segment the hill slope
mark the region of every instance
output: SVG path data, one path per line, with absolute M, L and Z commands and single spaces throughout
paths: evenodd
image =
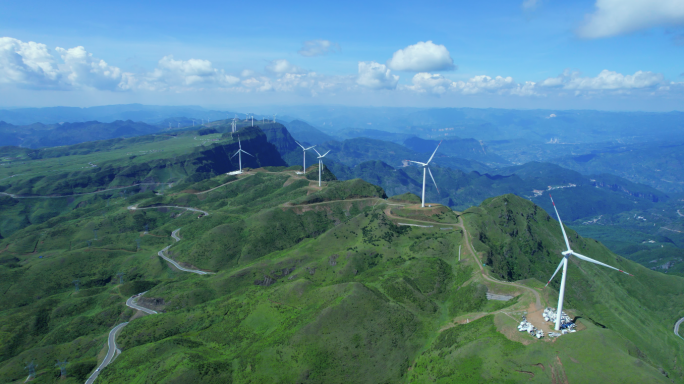
M 682 353 L 684 342 L 672 335 L 671 325 L 684 305 L 682 278 L 659 274 L 610 253 L 596 242 L 569 234 L 578 250 L 634 273 L 634 278 L 585 265 L 571 265 L 567 303 L 586 329 L 551 342 L 532 338 L 515 330 L 520 313 L 555 300 L 554 290 L 540 288 L 556 266 L 562 240 L 558 224 L 533 203 L 511 195 L 491 199 L 459 216 L 440 213 L 442 224 L 395 217 L 379 188 L 359 180 L 327 183 L 322 190 L 295 172 L 275 167 L 261 172 L 251 171 L 226 184 L 210 178 L 200 190 L 181 183 L 162 196 L 140 195 L 133 201 L 117 201 L 104 215 L 71 213 L 22 230 L 0 241 L 0 289 L 7 293 L 0 304 L 1 324 L 0 376 L 15 380 L 24 379 L 23 361 L 37 360 L 41 380 L 51 382 L 53 360 L 66 358 L 86 371 L 93 366 L 109 328 L 122 321 L 131 321 L 116 339 L 123 353 L 97 378 L 104 383 L 169 382 L 433 382 L 512 382 L 551 381 L 566 377 L 570 382 L 604 381 L 631 382 L 683 382 L 681 362 L 673 360 Z M 146 289 L 145 301 L 163 313 L 142 317 L 123 307 L 123 300 Z M 168 255 L 184 265 L 218 273 L 204 276 L 180 273 L 155 255 L 158 250 L 170 244 Z M 200 219 L 172 206 L 201 208 L 210 214 Z M 515 295 L 509 302 L 487 301 L 485 292 Z M 512 284 L 493 281 L 489 275 L 528 280 Z M 80 279 L 84 289 L 74 294 L 70 288 L 73 278 Z M 122 271 L 129 283 L 118 285 L 115 275 Z M 180 243 L 167 237 L 179 227 Z M 471 241 L 484 258 L 470 254 Z M 150 223 L 150 234 L 140 237 L 145 223 Z M 143 239 L 142 250 L 136 252 L 135 238 Z M 480 273 L 482 261 L 489 265 Z

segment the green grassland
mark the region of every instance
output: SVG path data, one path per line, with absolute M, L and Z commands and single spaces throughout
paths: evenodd
M 537 340 L 514 330 L 520 315 L 535 301 L 531 289 L 541 294 L 543 303 L 555 301 L 555 291 L 542 285 L 555 269 L 562 240 L 557 223 L 533 203 L 510 195 L 491 199 L 444 224 L 430 228 L 399 226 L 386 214 L 385 190 L 361 180 L 329 181 L 320 189 L 288 168 L 271 168 L 230 178 L 219 174 L 197 180 L 185 177 L 161 195 L 149 191 L 112 199 L 103 217 L 100 209 L 78 208 L 18 230 L 0 240 L 0 318 L 0 376 L 10 383 L 26 379 L 25 363 L 34 359 L 38 365 L 37 382 L 56 382 L 54 361 L 68 358 L 74 373 L 66 382 L 82 380 L 102 357 L 108 329 L 121 322 L 131 320 L 116 339 L 123 352 L 98 378 L 101 383 L 188 382 L 216 383 L 443 382 L 547 382 L 567 377 L 570 382 L 683 382 L 680 357 L 684 342 L 672 334 L 672 323 L 684 313 L 684 278 L 656 273 L 613 254 L 600 244 L 569 232 L 576 250 L 634 273 L 633 278 L 587 265 L 570 265 L 567 306 L 580 316 L 587 329 L 555 340 Z M 132 318 L 134 312 L 123 305 L 127 296 L 143 291 L 163 304 L 162 314 Z M 155 253 L 171 243 L 168 254 L 178 262 L 217 273 L 199 276 L 174 270 Z M 493 277 L 524 281 L 514 287 L 485 279 L 480 272 L 481 261 Z M 489 302 L 485 296 L 487 291 L 517 296 L 508 302 Z M 463 223 L 481 256 L 469 255 L 464 230 L 455 223 Z M 191 207 L 208 211 L 207 217 L 168 206 Z M 176 243 L 168 236 L 179 227 L 182 240 Z M 116 284 L 118 272 L 125 272 L 126 284 Z M 73 279 L 80 279 L 81 291 L 73 292 Z M 465 250 L 459 263 L 458 246 Z
M 110 199 L 130 193 L 138 193 L 152 190 L 163 193 L 165 188 L 182 182 L 187 188 L 189 182 L 197 183 L 238 168 L 238 157 L 231 157 L 238 148 L 237 135 L 223 134 L 199 135 L 198 131 L 187 131 L 172 135 L 145 136 L 128 139 L 120 139 L 80 144 L 68 147 L 39 150 L 18 149 L 13 147 L 3 147 L 6 156 L 20 157 L 21 163 L 16 160 L 0 168 L 0 236 L 6 237 L 14 232 L 31 224 L 37 224 L 75 209 L 97 210 L 107 207 Z M 262 131 L 257 128 L 245 128 L 239 133 L 243 148 L 255 156 L 243 156 L 243 166 L 257 168 L 263 165 L 286 166 Z M 198 184 L 190 188 L 202 188 Z

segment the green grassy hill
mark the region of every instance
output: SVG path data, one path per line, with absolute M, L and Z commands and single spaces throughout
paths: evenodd
M 79 144 L 73 146 L 35 150 L 12 147 L 0 147 L 0 156 L 6 161 L 0 169 L 0 234 L 5 237 L 27 225 L 41 223 L 60 214 L 79 209 L 89 212 L 105 210 L 111 199 L 119 196 L 154 191 L 161 192 L 175 183 L 196 182 L 238 169 L 238 157 L 232 155 L 238 150 L 238 135 L 220 134 L 199 135 L 197 131 L 189 131 L 172 135 L 144 136 L 128 139 L 119 139 Z M 266 135 L 258 128 L 245 127 L 238 133 L 243 148 L 255 157 L 242 155 L 242 167 L 281 166 L 286 165 L 273 144 L 269 143 Z
M 190 180 L 181 181 L 164 195 L 140 194 L 133 201 L 117 198 L 104 216 L 73 211 L 18 231 L 0 241 L 0 318 L 0 376 L 11 382 L 25 380 L 25 363 L 34 359 L 38 366 L 37 382 L 58 382 L 54 360 L 68 358 L 73 375 L 62 383 L 80 382 L 101 359 L 108 329 L 123 321 L 131 321 L 116 339 L 123 353 L 99 375 L 99 383 L 187 382 L 220 383 L 265 382 L 473 382 L 684 382 L 680 360 L 684 341 L 672 334 L 672 324 L 684 313 L 683 278 L 656 273 L 613 254 L 597 242 L 569 233 L 576 250 L 634 273 L 634 278 L 584 264 L 570 264 L 567 305 L 584 329 L 556 340 L 537 340 L 514 329 L 521 314 L 536 306 L 555 305 L 555 290 L 542 285 L 557 266 L 562 239 L 557 223 L 533 203 L 511 195 L 494 198 L 459 215 L 458 222 L 430 222 L 394 216 L 382 189 L 361 180 L 328 182 L 320 190 L 313 182 L 285 167 L 246 172 L 236 179 L 218 175 L 199 184 Z M 162 314 L 141 316 L 122 305 L 129 295 L 147 290 L 145 296 Z M 187 266 L 217 273 L 203 276 L 177 271 L 155 254 L 171 243 L 168 255 Z M 486 292 L 516 296 L 508 302 L 486 300 Z M 167 206 L 192 207 L 208 211 L 209 215 L 197 219 L 197 213 Z M 488 276 L 522 280 L 515 284 L 497 282 Z M 168 236 L 179 227 L 182 240 L 176 243 Z M 74 279 L 80 279 L 81 291 L 73 292 Z M 117 284 L 118 272 L 124 272 L 125 284 Z M 143 236 L 145 223 L 151 231 Z

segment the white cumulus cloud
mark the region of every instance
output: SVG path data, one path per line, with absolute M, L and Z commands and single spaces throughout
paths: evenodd
M 139 87 L 155 90 L 185 90 L 198 87 L 226 87 L 233 86 L 241 81 L 238 77 L 225 74 L 224 71 L 214 68 L 210 61 L 200 59 L 178 60 L 174 59 L 173 55 L 168 55 L 159 60 L 157 67 L 151 73 L 140 75 Z
M 58 47 L 56 49 L 64 63 L 59 66 L 64 78 L 69 85 L 89 87 L 97 89 L 116 89 L 119 85 L 122 78 L 122 72 L 118 67 L 110 66 L 103 60 L 94 58 L 91 53 L 87 52 L 83 46 L 79 46 L 74 48 L 66 49 Z
M 305 41 L 302 48 L 297 52 L 301 55 L 307 57 L 311 57 L 325 55 L 332 52 L 337 52 L 341 50 L 339 44 L 332 42 L 328 40 L 320 40 L 315 40 Z
M 358 62 L 358 76 L 356 82 L 362 86 L 373 89 L 395 89 L 399 80 L 399 76 L 392 74 L 390 69 L 388 69 L 385 65 L 372 61 L 368 62 Z
M 578 72 L 574 72 L 567 70 L 559 76 L 543 80 L 540 85 L 544 87 L 557 87 L 568 90 L 587 91 L 646 89 L 655 88 L 667 84 L 662 74 L 645 71 L 638 71 L 631 75 L 625 75 L 608 69 L 601 71 L 596 77 L 584 77 Z
M 113 90 L 121 88 L 121 84 L 124 74 L 118 67 L 110 66 L 103 60 L 95 58 L 81 46 L 68 49 L 58 47 L 54 50 L 60 55 L 61 63 L 57 60 L 44 44 L 33 42 L 24 42 L 20 40 L 3 36 L 0 40 L 0 83 L 10 83 L 33 88 L 53 88 L 58 89 L 81 88 L 91 88 Z
M 444 45 L 438 45 L 430 41 L 418 43 L 399 50 L 394 53 L 392 58 L 387 62 L 387 66 L 393 70 L 423 72 L 447 70 L 451 70 L 456 68 L 451 57 L 449 52 Z
M 526 82 L 523 84 L 516 83 L 512 77 L 504 77 L 500 76 L 492 77 L 485 75 L 474 76 L 466 81 L 453 81 L 439 74 L 432 74 L 423 72 L 415 75 L 412 79 L 413 84 L 402 88 L 421 93 L 428 93 L 440 95 L 451 92 L 467 95 L 483 93 L 489 93 L 508 94 L 522 96 L 529 96 L 536 95 L 536 83 L 532 82 Z
M 270 72 L 278 74 L 293 73 L 306 73 L 306 71 L 299 67 L 291 64 L 288 60 L 284 59 L 272 60 L 268 65 L 267 65 L 265 69 Z
M 684 24 L 684 1 L 680 0 L 596 0 L 594 12 L 586 16 L 585 21 L 577 30 L 578 35 L 585 38 L 600 38 L 613 36 L 662 25 L 669 25 Z

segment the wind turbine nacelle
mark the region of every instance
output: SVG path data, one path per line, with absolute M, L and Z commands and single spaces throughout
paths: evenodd
M 563 251 L 562 254 L 564 256 L 568 256 L 572 255 L 573 252 L 570 250 L 566 250 L 568 251 Z

